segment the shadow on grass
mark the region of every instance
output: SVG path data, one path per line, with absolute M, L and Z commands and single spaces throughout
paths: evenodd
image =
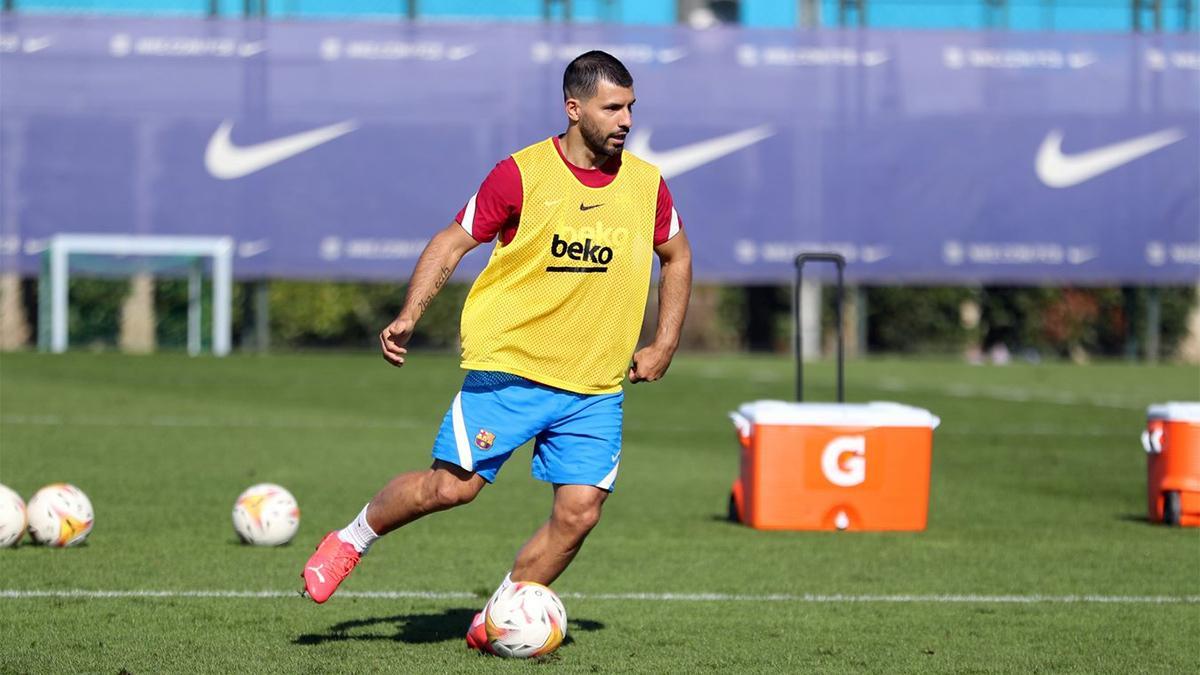
M 310 633 L 297 636 L 292 643 L 302 645 L 318 645 L 331 642 L 348 641 L 372 641 L 387 640 L 412 644 L 426 644 L 458 640 L 463 642 L 468 627 L 478 609 L 470 608 L 451 608 L 435 614 L 404 614 L 344 621 L 333 625 L 324 633 Z M 568 621 L 568 634 L 564 644 L 570 644 L 573 640 L 571 633 L 575 631 L 591 631 L 605 629 L 604 623 L 583 619 L 573 619 Z
M 1116 516 L 1117 520 L 1128 522 L 1133 522 L 1145 524 L 1158 524 L 1156 523 L 1152 523 L 1149 518 L 1145 513 L 1121 513 Z
M 233 547 L 242 548 L 248 550 L 261 550 L 266 551 L 292 548 L 294 545 L 294 541 L 289 541 L 282 544 L 266 546 L 257 546 L 247 541 L 235 537 L 227 540 L 227 545 Z

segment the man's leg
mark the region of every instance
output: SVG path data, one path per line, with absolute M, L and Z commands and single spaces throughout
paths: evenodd
M 488 482 L 494 481 L 501 467 L 516 449 L 544 429 L 544 416 L 558 409 L 551 390 L 512 374 L 472 371 L 466 375 L 462 388 L 443 418 L 432 452 L 435 461 L 430 469 L 398 475 L 382 489 L 348 526 L 325 536 L 303 573 L 309 595 L 319 603 L 327 599 L 377 538 L 428 514 L 470 502 Z
M 514 581 L 531 581 L 548 586 L 559 577 L 579 551 L 584 540 L 600 519 L 602 505 L 610 492 L 591 485 L 555 485 L 554 502 L 551 516 L 526 543 L 519 552 L 512 570 L 494 594 L 493 598 Z M 474 649 L 489 651 L 483 613 L 479 612 L 474 618 L 466 638 L 467 645 Z
M 558 578 L 577 554 L 587 536 L 600 519 L 602 506 L 609 493 L 605 490 L 589 485 L 554 485 L 554 502 L 551 516 L 526 543 L 519 552 L 511 572 L 511 579 L 519 581 L 531 581 L 548 586 Z
M 367 506 L 366 515 L 367 524 L 380 537 L 425 515 L 468 503 L 474 499 L 487 483 L 479 474 L 441 460 L 435 460 L 430 469 L 405 473 L 397 476 L 378 492 Z
M 357 518 L 344 528 L 327 534 L 308 561 L 302 574 L 308 595 L 318 603 L 324 603 L 353 569 L 376 538 L 428 514 L 471 502 L 487 482 L 478 474 L 441 460 L 436 460 L 430 469 L 401 474 L 392 479 L 359 514 Z

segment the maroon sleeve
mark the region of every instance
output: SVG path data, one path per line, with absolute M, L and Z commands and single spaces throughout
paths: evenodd
M 673 198 L 664 180 L 660 178 L 660 183 L 658 191 L 654 236 L 654 245 L 658 246 L 668 241 L 682 228 L 682 222 L 674 208 Z
M 510 240 L 520 214 L 523 194 L 520 173 L 514 159 L 510 156 L 496 165 L 483 181 L 478 191 L 457 214 L 455 220 L 479 242 L 490 242 L 503 230 L 508 231 Z

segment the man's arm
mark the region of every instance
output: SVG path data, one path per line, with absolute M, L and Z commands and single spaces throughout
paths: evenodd
M 654 248 L 661 262 L 659 282 L 659 302 L 656 334 L 652 343 L 636 352 L 628 376 L 631 383 L 660 380 L 668 368 L 678 345 L 691 291 L 691 251 L 685 232 L 681 230 L 672 239 Z
M 406 345 L 416 324 L 437 294 L 449 279 L 462 257 L 480 243 L 459 224 L 454 221 L 430 240 L 418 260 L 410 280 L 404 305 L 400 313 L 379 335 L 383 356 L 388 362 L 398 367 L 403 366 L 407 352 Z

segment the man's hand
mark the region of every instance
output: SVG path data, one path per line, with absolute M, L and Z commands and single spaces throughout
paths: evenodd
M 674 237 L 654 249 L 660 260 L 658 323 L 654 340 L 650 345 L 636 352 L 628 376 L 631 383 L 659 380 L 664 376 L 676 351 L 690 295 L 691 281 L 691 252 L 686 235 L 681 229 Z
M 382 330 L 379 336 L 383 358 L 393 365 L 399 367 L 403 366 L 407 352 L 406 345 L 412 335 L 415 322 L 402 317 L 398 317 Z
M 668 369 L 674 354 L 674 349 L 652 344 L 634 353 L 633 363 L 628 372 L 628 378 L 631 383 L 638 383 L 644 381 L 656 381 L 662 378 Z

